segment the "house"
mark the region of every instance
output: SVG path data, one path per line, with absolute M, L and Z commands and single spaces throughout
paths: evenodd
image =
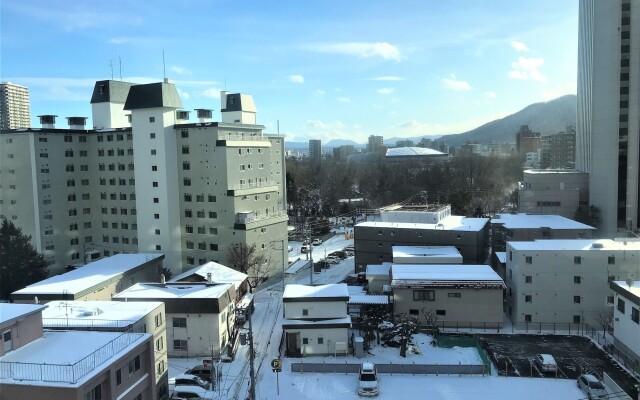
M 436 322 L 437 326 L 452 327 L 459 326 L 485 328 L 500 328 L 503 323 L 503 291 L 505 284 L 490 266 L 484 265 L 410 265 L 392 264 L 391 269 L 391 286 L 393 294 L 394 313 L 416 316 L 421 323 L 432 323 Z
M 622 281 L 614 281 L 610 282 L 610 287 L 614 293 L 614 318 L 613 322 L 614 330 L 614 345 L 618 348 L 622 350 L 635 361 L 635 370 L 638 371 L 640 366 L 640 280 L 629 280 L 628 282 Z
M 145 333 L 68 331 L 42 331 L 42 311 L 47 305 L 0 303 L 0 330 L 3 336 L 3 345 L 0 349 L 0 399 L 5 400 L 19 399 L 23 400 L 114 399 L 129 400 L 158 399 L 154 377 L 154 347 L 152 335 Z
M 412 208 L 408 210 L 399 209 L 381 212 L 381 221 L 371 221 L 359 223 L 354 227 L 355 273 L 365 272 L 367 265 L 393 261 L 393 246 L 454 246 L 462 256 L 464 263 L 472 264 L 483 263 L 487 259 L 489 244 L 489 218 L 469 218 L 462 216 L 449 215 L 450 206 L 442 206 L 430 212 L 416 211 Z
M 590 226 L 559 215 L 537 215 L 517 213 L 515 214 L 508 214 L 497 214 L 491 221 L 491 229 L 492 251 L 505 251 L 507 241 L 531 241 L 539 239 L 590 239 L 596 229 Z
M 51 330 L 117 332 L 127 332 L 148 333 L 153 336 L 154 350 L 154 374 L 159 399 L 168 394 L 168 368 L 165 305 L 161 302 L 129 302 L 125 303 L 117 301 L 67 301 L 55 300 L 48 303 L 46 308 L 42 309 L 42 325 L 44 329 Z
M 463 257 L 458 249 L 453 246 L 392 246 L 393 264 L 463 264 Z
M 514 323 L 586 323 L 597 325 L 598 315 L 604 312 L 609 313 L 615 301 L 609 286 L 610 281 L 633 279 L 640 279 L 640 242 L 626 239 L 613 240 L 609 239 L 575 239 L 573 240 L 541 240 L 521 242 L 507 242 L 506 278 L 507 292 L 506 302 L 508 315 Z
M 229 342 L 233 335 L 235 323 L 235 287 L 233 283 L 181 282 L 169 282 L 165 283 L 139 283 L 114 296 L 112 300 L 123 302 L 137 302 L 160 301 L 165 304 L 166 320 L 168 325 L 166 329 L 167 341 L 167 351 L 169 357 L 194 357 L 211 356 L 212 348 L 222 350 Z
M 390 275 L 391 263 L 384 263 L 380 265 L 371 264 L 373 265 L 367 265 L 366 270 L 366 274 L 368 293 L 375 294 L 380 294 L 385 292 L 385 285 L 390 292 Z
M 198 266 L 175 276 L 169 282 L 201 282 L 224 283 L 232 283 L 236 292 L 236 301 L 239 301 L 249 290 L 248 275 L 236 270 L 215 262 L 211 261 L 205 264 Z
M 298 357 L 306 355 L 333 354 L 337 352 L 346 352 L 349 339 L 349 329 L 351 325 L 351 319 L 348 314 L 347 303 L 349 299 L 349 293 L 346 284 L 331 284 L 315 286 L 290 284 L 285 287 L 283 298 L 284 319 L 282 323 L 285 345 L 285 354 L 290 357 Z
M 11 294 L 12 301 L 19 303 L 33 303 L 36 296 L 39 302 L 44 303 L 54 300 L 111 300 L 112 296 L 138 282 L 155 281 L 159 279 L 161 266 L 164 258 L 164 254 L 137 253 L 139 254 L 120 254 L 98 260 L 76 269 L 63 274 L 54 276 L 28 286 Z

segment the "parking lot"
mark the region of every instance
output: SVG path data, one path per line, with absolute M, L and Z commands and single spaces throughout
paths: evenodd
M 542 335 L 484 335 L 475 335 L 480 341 L 500 375 L 506 376 L 562 378 L 575 380 L 581 373 L 592 373 L 601 377 L 604 371 L 610 376 L 628 393 L 635 399 L 638 395 L 636 387 L 638 381 L 629 374 L 610 358 L 608 354 L 599 348 L 587 338 L 578 336 Z M 542 373 L 532 361 L 537 354 L 551 354 L 555 359 L 559 368 L 557 373 Z

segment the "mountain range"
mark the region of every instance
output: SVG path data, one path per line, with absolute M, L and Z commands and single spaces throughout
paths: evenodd
M 388 146 L 394 146 L 398 140 L 411 140 L 417 144 L 422 138 L 433 139 L 441 138 L 451 146 L 457 147 L 466 142 L 486 143 L 493 142 L 515 142 L 515 136 L 521 125 L 528 125 L 533 132 L 539 132 L 544 136 L 564 131 L 567 125 L 576 126 L 577 95 L 566 95 L 547 102 L 534 103 L 517 112 L 500 119 L 494 120 L 469 131 L 457 134 L 443 135 L 427 135 L 412 137 L 394 137 L 385 139 L 384 144 Z M 357 147 L 363 147 L 367 145 L 344 139 L 335 139 L 322 144 L 322 148 L 331 148 L 343 145 L 353 145 Z M 308 142 L 286 142 L 286 149 L 308 149 Z

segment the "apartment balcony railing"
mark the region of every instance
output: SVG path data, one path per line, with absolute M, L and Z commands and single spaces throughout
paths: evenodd
M 248 195 L 270 191 L 277 191 L 278 186 L 278 182 L 274 181 L 264 181 L 260 182 L 256 182 L 240 184 L 230 185 L 228 187 L 227 196 L 237 196 Z
M 238 133 L 224 133 L 220 132 L 218 136 L 218 140 L 235 141 L 262 141 L 267 140 L 261 133 L 253 135 L 244 134 Z
M 266 187 L 273 186 L 277 186 L 279 182 L 273 181 L 265 181 L 261 182 L 254 182 L 246 184 L 240 184 L 230 185 L 228 189 L 229 190 L 233 190 L 250 189 Z
M 124 333 L 116 338 L 80 360 L 72 364 L 47 364 L 15 362 L 4 362 L 0 361 L 0 379 L 10 379 L 27 381 L 62 382 L 75 384 L 85 376 L 93 371 L 112 357 L 143 337 L 145 334 L 137 333 Z
M 51 329 L 55 330 L 64 329 L 94 331 L 103 331 L 124 332 L 130 329 L 136 321 L 124 320 L 87 319 L 82 319 L 72 318 L 68 319 L 63 317 L 64 318 L 42 318 L 44 329 Z
M 236 216 L 236 223 L 245 225 L 270 219 L 285 217 L 289 217 L 285 211 L 278 211 L 272 213 L 261 215 L 246 215 L 240 214 Z

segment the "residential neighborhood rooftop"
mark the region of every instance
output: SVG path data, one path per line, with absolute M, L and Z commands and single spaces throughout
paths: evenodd
M 640 242 L 634 241 L 620 241 L 608 239 L 542 239 L 533 241 L 510 241 L 506 243 L 514 250 L 549 250 L 553 251 L 560 250 L 587 250 L 592 251 L 615 250 L 629 250 L 640 251 Z
M 47 303 L 47 307 L 42 313 L 44 327 L 59 327 L 70 326 L 75 327 L 126 326 L 145 317 L 164 303 L 155 301 L 143 302 L 96 301 L 67 301 L 57 300 Z
M 507 259 L 507 253 L 505 252 L 495 252 L 495 254 L 498 259 L 500 263 L 506 263 Z
M 392 246 L 393 258 L 402 257 L 432 257 L 436 258 L 441 257 L 458 257 L 462 258 L 462 256 L 456 247 L 452 246 Z
M 391 269 L 392 281 L 392 286 L 396 287 L 401 286 L 417 284 L 431 284 L 438 286 L 443 284 L 448 285 L 455 283 L 462 285 L 487 283 L 493 285 L 504 286 L 504 283 L 498 274 L 488 265 L 440 265 L 436 264 L 432 265 L 426 265 L 418 264 L 414 265 L 404 264 L 393 264 Z
M 629 286 L 629 282 L 623 281 L 613 281 L 611 287 L 618 293 L 626 297 L 630 300 L 634 302 L 635 304 L 640 305 L 640 280 L 634 280 L 636 281 L 631 281 Z
M 127 272 L 151 261 L 157 259 L 164 259 L 164 254 L 139 253 L 135 254 L 120 254 L 98 260 L 76 269 L 63 274 L 54 276 L 39 282 L 35 283 L 13 293 L 22 295 L 29 294 L 75 294 L 80 293 L 97 285 L 115 278 Z
M 595 228 L 585 224 L 557 215 L 537 215 L 521 213 L 513 214 L 503 213 L 505 214 L 498 214 L 493 218 L 491 220 L 492 224 L 501 224 L 508 229 L 524 229 L 547 228 L 558 230 L 573 230 L 577 229 L 590 230 L 595 230 Z
M 489 220 L 488 218 L 472 218 L 461 216 L 456 216 L 452 215 L 440 220 L 438 224 L 422 223 L 400 223 L 392 222 L 370 221 L 357 224 L 356 227 L 390 228 L 405 229 L 443 230 L 466 231 L 479 231 L 483 229 Z
M 193 268 L 175 276 L 169 282 L 177 282 L 190 276 L 197 275 L 206 281 L 209 273 L 211 274 L 212 281 L 215 283 L 234 283 L 236 290 L 248 277 L 248 275 L 218 263 L 211 261 L 210 262 Z
M 384 263 L 381 265 L 374 264 L 372 265 L 367 265 L 366 270 L 366 274 L 367 276 L 374 275 L 383 275 L 388 276 L 392 264 L 390 263 Z
M 16 319 L 21 318 L 45 309 L 48 305 L 30 304 L 22 304 L 4 303 L 0 303 L 0 325 L 10 322 Z
M 348 299 L 349 293 L 347 285 L 343 283 L 337 284 L 330 284 L 314 286 L 297 284 L 290 284 L 286 285 L 283 296 L 284 302 L 288 299 L 309 298 L 309 299 L 318 298 L 331 298 L 344 297 Z
M 155 299 L 164 298 L 168 299 L 173 298 L 218 298 L 228 291 L 233 284 L 229 283 L 213 284 L 209 284 L 196 282 L 192 283 L 180 283 L 173 282 L 165 284 L 155 283 L 138 283 L 112 297 L 121 299 L 132 298 L 151 298 Z

